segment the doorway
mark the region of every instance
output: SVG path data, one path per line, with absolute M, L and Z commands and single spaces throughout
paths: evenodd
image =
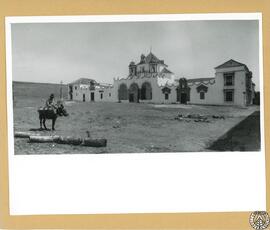
M 85 94 L 83 94 L 83 102 L 85 102 Z
M 134 94 L 129 94 L 129 102 L 134 102 Z
M 91 92 L 91 101 L 95 101 L 95 96 L 94 92 Z
M 187 104 L 187 94 L 185 93 L 181 93 L 180 102 L 182 104 Z

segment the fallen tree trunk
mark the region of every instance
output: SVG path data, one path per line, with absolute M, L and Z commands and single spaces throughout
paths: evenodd
M 42 136 L 39 134 L 35 134 L 28 132 L 15 132 L 14 136 L 16 137 L 25 138 L 29 138 L 29 142 L 32 143 L 54 143 L 61 144 L 78 145 L 92 147 L 106 147 L 107 145 L 107 139 L 97 139 L 85 138 L 85 139 L 78 137 L 73 137 L 69 136 L 65 137 L 61 136 L 54 135 L 56 136 Z
M 29 137 L 34 135 L 34 134 L 30 132 L 26 132 L 16 131 L 14 133 L 14 137 L 17 138 L 29 138 Z
M 59 138 L 59 136 L 30 136 L 29 138 L 29 142 L 32 143 L 51 143 L 56 142 Z
M 58 140 L 56 140 L 56 143 L 61 144 L 67 144 L 78 145 L 82 144 L 83 141 L 82 138 L 73 137 L 67 136 L 69 137 L 64 137 L 60 136 Z
M 83 146 L 98 147 L 106 147 L 107 143 L 107 140 L 105 139 L 93 139 L 88 138 L 84 139 L 82 144 Z

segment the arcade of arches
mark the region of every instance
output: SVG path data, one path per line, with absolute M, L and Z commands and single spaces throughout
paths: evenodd
M 142 85 L 142 87 L 140 89 L 137 83 L 132 83 L 128 89 L 126 84 L 122 83 L 119 87 L 118 94 L 119 100 L 129 100 L 129 102 L 139 102 L 139 100 L 151 100 L 152 98 L 152 88 L 150 83 L 148 82 L 144 82 Z

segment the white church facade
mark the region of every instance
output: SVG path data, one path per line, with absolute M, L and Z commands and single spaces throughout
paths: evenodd
M 127 77 L 114 79 L 113 85 L 97 83 L 94 79 L 81 79 L 69 84 L 69 99 L 80 101 L 109 101 L 114 102 L 145 103 L 155 103 L 159 104 L 166 103 L 198 104 L 213 105 L 231 105 L 246 106 L 251 105 L 254 97 L 254 89 L 255 85 L 252 81 L 252 73 L 245 64 L 232 60 L 232 59 L 220 65 L 215 68 L 215 76 L 211 78 L 199 78 L 193 79 L 179 78 L 169 69 L 167 64 L 162 60 L 158 58 L 151 52 L 146 56 L 142 54 L 138 63 L 131 61 L 128 68 L 129 72 Z

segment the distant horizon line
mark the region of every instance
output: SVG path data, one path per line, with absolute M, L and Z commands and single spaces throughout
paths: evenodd
M 56 83 L 48 82 L 40 82 L 26 81 L 12 80 L 13 83 L 24 83 L 39 84 L 48 84 L 61 85 L 61 83 Z M 62 83 L 64 85 L 68 85 L 68 83 Z
M 61 85 L 60 81 L 59 83 L 51 82 L 41 82 L 29 81 L 21 80 L 23 81 L 19 80 L 12 80 L 12 82 L 25 83 L 44 84 L 56 84 Z M 78 78 L 74 80 L 69 83 L 61 83 L 64 85 L 68 85 L 73 82 L 81 78 Z M 105 84 L 114 84 L 112 83 L 102 82 L 98 82 L 98 83 Z M 93 79 L 91 78 L 84 78 L 87 79 Z

